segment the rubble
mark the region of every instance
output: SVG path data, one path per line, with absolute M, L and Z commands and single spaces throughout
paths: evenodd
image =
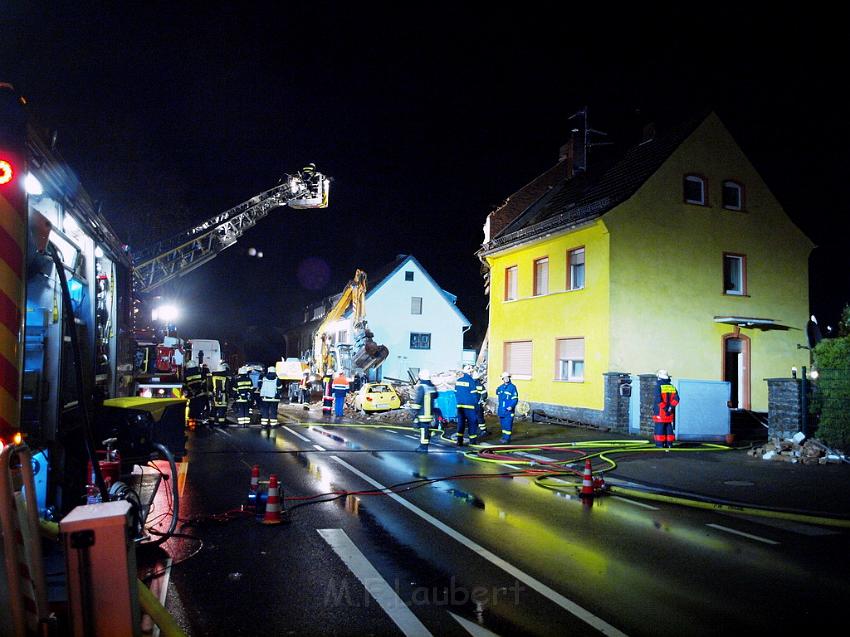
M 841 457 L 833 453 L 829 453 L 825 447 L 813 439 L 806 440 L 802 433 L 798 433 L 792 438 L 781 439 L 776 438 L 759 447 L 754 448 L 748 451 L 749 456 L 765 460 L 807 465 L 834 463 L 841 463 Z

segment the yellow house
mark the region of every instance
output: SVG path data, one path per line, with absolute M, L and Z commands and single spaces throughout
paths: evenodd
M 575 146 L 570 146 L 557 165 L 521 189 L 488 216 L 480 257 L 489 267 L 489 387 L 494 390 L 503 369 L 511 372 L 521 398 L 551 414 L 591 423 L 618 426 L 612 406 L 625 375 L 653 374 L 662 367 L 675 378 L 730 382 L 730 407 L 767 412 L 767 377 L 788 377 L 792 366 L 806 365 L 808 354 L 800 349 L 808 316 L 808 257 L 814 244 L 795 226 L 716 114 L 708 113 L 661 135 L 652 135 L 597 172 L 577 170 Z

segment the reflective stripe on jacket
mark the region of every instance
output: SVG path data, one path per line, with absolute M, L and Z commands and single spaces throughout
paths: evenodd
M 428 425 L 433 422 L 434 414 L 434 404 L 436 396 L 436 389 L 430 381 L 421 380 L 416 387 L 416 392 L 414 401 L 411 405 L 416 411 L 415 422 L 420 425 L 424 424 Z
M 474 409 L 478 401 L 478 397 L 475 390 L 476 384 L 474 380 L 469 373 L 465 373 L 457 379 L 455 383 L 457 408 Z
M 516 387 L 511 381 L 500 385 L 497 390 L 498 404 L 498 409 L 497 414 L 501 417 L 511 415 L 518 402 L 518 392 Z
M 661 423 L 669 423 L 674 421 L 674 407 L 679 404 L 679 397 L 676 388 L 669 379 L 658 379 L 656 383 L 655 392 L 655 400 L 656 412 L 653 416 L 653 421 Z

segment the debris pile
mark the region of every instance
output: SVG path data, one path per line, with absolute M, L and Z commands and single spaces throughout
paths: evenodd
M 841 457 L 831 452 L 825 447 L 813 439 L 806 440 L 802 433 L 798 433 L 791 438 L 782 439 L 776 438 L 759 447 L 751 449 L 748 453 L 751 457 L 767 460 L 802 464 L 806 465 L 834 463 L 841 463 Z

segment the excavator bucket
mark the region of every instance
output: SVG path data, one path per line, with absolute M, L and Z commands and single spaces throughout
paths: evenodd
M 330 182 L 330 179 L 320 173 L 316 173 L 303 183 L 308 187 L 304 193 L 287 201 L 289 207 L 297 209 L 307 209 L 324 208 L 328 207 Z
M 388 347 L 375 343 L 372 339 L 367 337 L 364 341 L 362 346 L 354 355 L 352 360 L 355 367 L 362 369 L 364 372 L 372 369 L 377 369 L 387 359 L 389 352 Z

